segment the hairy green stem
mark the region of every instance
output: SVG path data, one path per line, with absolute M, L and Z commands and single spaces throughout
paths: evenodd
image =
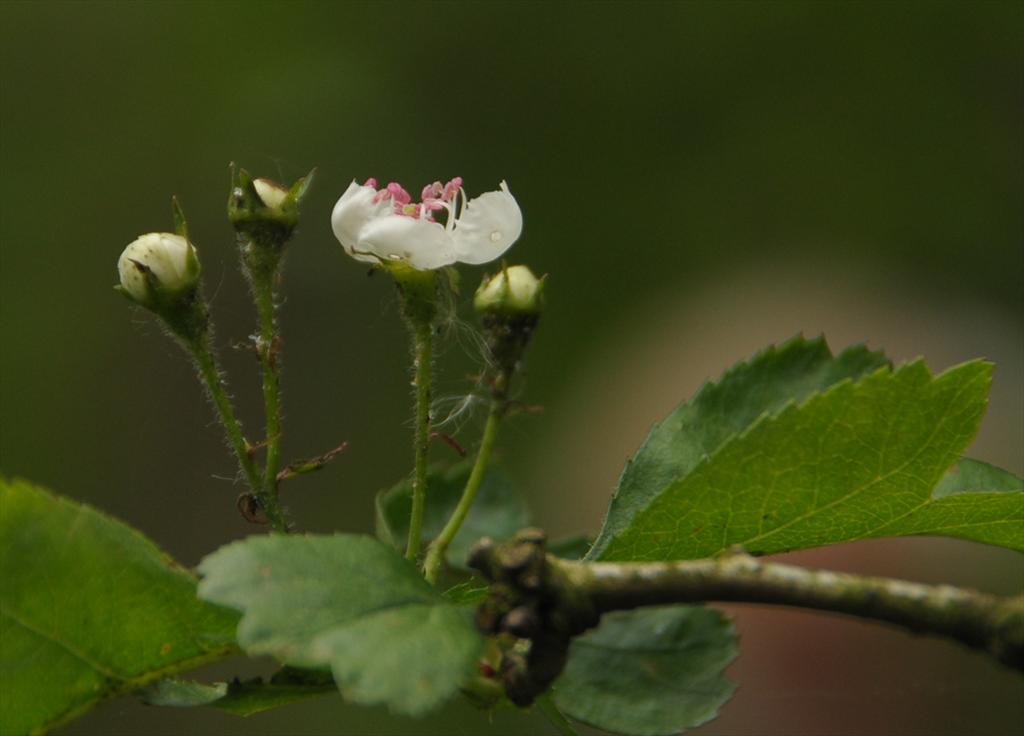
M 266 452 L 262 496 L 265 500 L 265 504 L 273 507 L 278 515 L 282 515 L 278 495 L 278 472 L 281 434 L 280 393 L 277 363 L 278 339 L 275 316 L 273 273 L 259 275 L 253 273 L 253 287 L 259 320 L 259 342 L 257 347 L 261 364 L 266 428 Z M 287 531 L 284 527 L 277 531 Z
M 424 566 L 424 573 L 427 580 L 432 583 L 436 581 L 445 553 L 461 527 L 473 504 L 484 477 L 498 432 L 498 428 L 505 411 L 506 403 L 498 398 L 493 399 L 474 464 L 459 502 L 442 531 L 430 546 Z
M 193 357 L 201 377 L 210 395 L 218 417 L 227 435 L 229 442 L 252 492 L 258 494 L 261 487 L 261 479 L 251 456 L 240 424 L 236 417 L 213 352 L 208 334 L 204 334 L 194 340 L 187 341 L 186 345 Z
M 535 703 L 540 711 L 548 720 L 561 736 L 579 736 L 568 720 L 561 712 L 554 703 L 549 692 L 536 699 Z
M 722 601 L 776 604 L 834 612 L 898 625 L 914 633 L 941 636 L 986 651 L 1013 668 L 1024 669 L 1024 597 L 1004 598 L 944 585 L 927 585 L 898 580 L 818 570 L 762 561 L 742 553 L 731 553 L 716 559 L 659 563 L 587 563 L 548 558 L 554 573 L 564 576 L 565 585 L 586 600 L 595 613 L 661 604 Z
M 427 458 L 430 428 L 430 411 L 432 368 L 432 326 L 429 320 L 410 321 L 413 334 L 415 402 L 414 467 L 412 504 L 408 539 L 405 557 L 411 561 L 415 561 L 419 553 L 422 535 L 422 524 L 425 507 L 427 479 Z

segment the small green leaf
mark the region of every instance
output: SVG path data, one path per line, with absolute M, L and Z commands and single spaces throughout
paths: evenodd
M 386 704 L 399 713 L 418 715 L 436 706 L 455 693 L 470 672 L 483 644 L 466 611 L 452 604 L 424 580 L 418 570 L 387 545 L 368 537 L 341 534 L 332 536 L 258 536 L 228 545 L 202 560 L 199 594 L 202 599 L 244 611 L 238 630 L 238 641 L 251 655 L 270 654 L 287 664 L 305 668 L 330 667 L 341 692 L 350 701 L 366 704 Z
M 23 481 L 0 481 L 0 691 L 0 734 L 40 733 L 87 710 L 99 700 L 132 691 L 152 681 L 232 653 L 237 615 L 196 599 L 196 579 L 135 530 L 84 505 L 54 495 Z
M 568 537 L 558 539 L 547 544 L 547 551 L 554 556 L 566 559 L 581 559 L 593 545 L 593 538 L 583 534 L 578 534 Z
M 479 603 L 486 599 L 489 589 L 487 586 L 480 585 L 473 581 L 466 581 L 453 586 L 444 592 L 444 597 L 454 604 L 463 606 L 474 605 Z
M 731 438 L 748 428 L 763 415 L 776 413 L 792 402 L 797 402 L 842 380 L 855 379 L 889 363 L 883 354 L 858 346 L 850 347 L 834 357 L 823 338 L 808 340 L 800 336 L 780 345 L 771 347 L 729 369 L 714 383 L 706 383 L 690 401 L 682 403 L 662 422 L 654 426 L 636 454 L 627 463 L 611 503 L 601 533 L 586 558 L 602 559 L 609 544 L 632 524 L 634 518 L 642 512 L 672 484 L 684 477 Z
M 711 720 L 734 691 L 735 685 L 722 675 L 722 671 L 736 655 L 736 635 L 733 625 L 717 610 L 701 607 L 678 606 L 646 608 L 604 615 L 599 627 L 572 641 L 567 667 L 554 686 L 554 702 L 566 714 L 577 720 L 610 732 L 635 736 L 656 736 L 673 734 Z
M 735 544 L 754 554 L 765 554 L 874 537 L 910 534 L 946 534 L 1024 550 L 1024 524 L 1019 523 L 1021 497 L 1014 493 L 961 493 L 934 499 L 933 490 L 973 436 L 985 408 L 992 365 L 981 361 L 969 362 L 933 377 L 920 360 L 893 371 L 882 368 L 856 383 L 845 382 L 761 420 L 725 444 L 686 475 L 671 482 L 601 550 L 601 560 L 687 559 L 711 556 Z
M 176 196 L 172 196 L 172 208 L 174 232 L 186 240 L 189 240 L 187 221 L 180 202 Z
M 214 683 L 209 685 L 193 681 L 171 678 L 154 683 L 140 693 L 145 703 L 150 705 L 166 707 L 193 707 L 209 705 L 227 696 L 228 683 Z
M 963 458 L 950 468 L 928 498 L 919 507 L 879 529 L 871 536 L 906 535 L 940 535 L 951 536 L 1024 551 L 1024 480 L 994 466 L 979 461 Z
M 458 568 L 464 569 L 470 546 L 481 537 L 488 536 L 499 542 L 509 539 L 519 530 L 531 524 L 525 503 L 507 476 L 497 467 L 493 465 L 488 468 L 473 506 L 448 550 L 449 561 Z M 459 501 L 472 467 L 471 462 L 462 462 L 448 469 L 434 467 L 429 470 L 427 485 L 428 489 L 423 524 L 424 547 L 442 530 Z M 406 480 L 378 494 L 376 503 L 377 515 L 377 537 L 398 549 L 405 549 L 411 507 L 412 485 L 410 480 Z
M 310 698 L 337 692 L 336 686 L 328 673 L 308 672 L 285 668 L 277 672 L 268 683 L 259 678 L 242 682 L 237 680 L 230 683 L 205 684 L 181 679 L 165 679 L 151 685 L 141 693 L 144 701 L 151 705 L 170 707 L 186 707 L 209 706 L 240 716 L 247 716 Z
M 932 493 L 932 498 L 937 499 L 965 493 L 1018 492 L 1024 490 L 1024 480 L 1008 472 L 990 464 L 967 458 L 962 458 L 948 470 Z

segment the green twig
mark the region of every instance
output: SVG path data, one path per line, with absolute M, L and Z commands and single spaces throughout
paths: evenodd
M 422 321 L 413 322 L 415 405 L 414 463 L 413 493 L 408 540 L 405 557 L 411 561 L 415 561 L 420 550 L 422 533 L 422 524 L 425 506 L 427 478 L 427 454 L 429 442 L 432 353 L 432 329 L 430 321 Z
M 548 720 L 561 736 L 579 736 L 568 720 L 559 710 L 552 700 L 550 693 L 539 696 L 535 702 L 539 710 Z
M 505 652 L 499 669 L 508 699 L 520 706 L 528 705 L 548 690 L 565 666 L 572 638 L 597 625 L 604 613 L 647 606 L 725 601 L 783 605 L 836 613 L 898 625 L 914 633 L 944 637 L 988 653 L 1009 667 L 1024 671 L 1024 596 L 1005 598 L 945 585 L 932 585 L 800 567 L 760 560 L 736 549 L 711 559 L 664 562 L 592 562 L 561 559 L 545 554 L 545 535 L 538 529 L 521 530 L 514 541 L 499 545 L 485 538 L 471 548 L 469 564 L 492 582 L 490 594 L 477 610 L 477 626 L 489 634 L 507 634 L 531 641 L 525 655 L 513 649 Z
M 499 398 L 495 398 L 492 403 L 481 441 L 472 470 L 457 506 L 442 531 L 430 546 L 424 566 L 425 577 L 431 584 L 435 582 L 446 551 L 455 537 L 474 503 L 478 491 L 483 481 L 497 435 L 500 422 L 505 412 L 506 402 Z
M 762 561 L 736 550 L 715 559 L 672 562 L 632 563 L 587 563 L 549 558 L 555 572 L 576 595 L 584 597 L 596 613 L 660 604 L 723 601 L 776 604 L 827 611 L 894 624 L 915 633 L 942 636 L 989 653 L 1010 667 L 1024 670 L 1024 596 L 1004 598 L 946 585 L 928 585 L 891 579 L 820 570 Z

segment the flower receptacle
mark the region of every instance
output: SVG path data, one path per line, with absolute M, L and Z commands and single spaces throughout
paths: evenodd
M 437 277 L 440 271 L 432 270 L 418 270 L 401 261 L 385 261 L 381 265 L 394 279 L 400 295 L 403 316 L 411 323 L 417 325 L 432 325 L 437 317 L 439 300 L 438 291 L 445 279 Z
M 315 170 L 287 187 L 266 178 L 253 178 L 248 171 L 231 164 L 231 189 L 227 207 L 228 217 L 239 236 L 260 246 L 267 246 L 279 250 L 290 238 L 299 221 L 299 206 L 313 179 Z

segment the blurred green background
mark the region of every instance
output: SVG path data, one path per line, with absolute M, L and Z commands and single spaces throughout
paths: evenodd
M 925 354 L 935 370 L 978 355 L 998 362 L 989 414 L 972 455 L 1023 472 L 1024 140 L 1024 13 L 1017 3 L 647 3 L 1 2 L 0 297 L 0 468 L 95 505 L 137 526 L 187 565 L 227 541 L 254 532 L 235 512 L 234 466 L 187 363 L 150 317 L 113 293 L 119 251 L 141 232 L 171 229 L 169 197 L 181 197 L 202 259 L 224 359 L 245 424 L 257 428 L 261 411 L 255 360 L 230 346 L 253 331 L 253 315 L 224 213 L 230 160 L 283 182 L 319 167 L 288 261 L 283 310 L 287 457 L 309 457 L 348 439 L 351 450 L 324 472 L 288 483 L 283 491 L 299 527 L 315 531 L 372 529 L 372 494 L 406 474 L 409 462 L 407 349 L 390 284 L 345 257 L 329 230 L 329 210 L 351 179 L 400 180 L 411 190 L 460 174 L 473 195 L 507 180 L 525 213 L 525 233 L 508 257 L 550 275 L 548 309 L 529 358 L 524 400 L 545 406 L 544 415 L 516 417 L 502 432 L 502 454 L 527 493 L 537 520 L 555 534 L 596 530 L 620 468 L 653 421 L 733 362 L 797 332 L 826 333 L 834 347 L 865 340 L 900 360 Z M 951 645 L 835 618 L 733 605 L 743 639 L 742 655 L 730 671 L 742 686 L 719 720 L 696 731 L 705 734 L 994 734 L 1020 726 L 1020 678 Z M 414 734 L 547 733 L 531 715 L 485 716 L 458 705 L 419 723 L 326 699 L 239 721 L 223 714 L 158 710 L 119 700 L 62 729 L 63 734 Z M 917 539 L 862 543 L 790 556 L 810 564 L 1009 592 L 1020 590 L 1024 571 L 1019 556 L 962 542 Z M 475 362 L 465 340 L 452 340 L 440 363 L 440 394 L 453 400 L 468 389 Z M 269 664 L 226 664 L 210 676 L 269 670 Z M 464 288 L 474 290 L 482 271 L 465 268 Z M 472 445 L 478 424 L 468 422 L 457 436 Z

